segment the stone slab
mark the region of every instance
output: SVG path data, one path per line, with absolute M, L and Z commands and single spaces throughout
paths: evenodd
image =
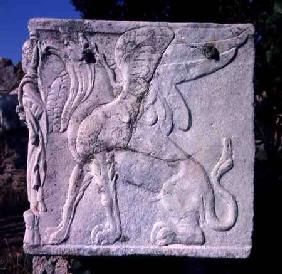
M 21 119 L 26 120 L 29 130 L 27 185 L 30 208 L 24 215 L 26 226 L 24 248 L 27 253 L 41 255 L 160 255 L 245 258 L 250 254 L 253 220 L 254 127 L 253 122 L 253 71 L 254 63 L 253 26 L 248 24 L 224 25 L 208 23 L 167 23 L 40 19 L 32 19 L 29 23 L 30 39 L 23 45 L 23 64 L 25 75 L 19 87 L 19 105 L 17 109 Z

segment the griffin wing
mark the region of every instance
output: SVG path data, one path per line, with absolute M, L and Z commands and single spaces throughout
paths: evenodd
M 174 35 L 173 31 L 166 27 L 142 27 L 136 29 L 130 30 L 126 32 L 118 39 L 115 50 L 115 57 L 117 66 L 120 71 L 122 77 L 123 87 L 127 92 L 138 95 L 148 91 L 150 82 L 152 79 L 155 71 L 165 51 L 173 39 Z
M 95 68 L 93 63 L 80 64 L 76 62 L 66 62 L 63 51 L 51 46 L 48 46 L 48 50 L 45 49 L 46 52 L 42 54 L 42 56 L 39 68 L 39 84 L 46 101 L 46 107 L 48 115 L 49 132 L 64 132 L 68 127 L 70 118 L 79 105 L 87 99 L 93 88 L 94 82 Z
M 217 58 L 207 58 L 202 50 L 208 42 L 197 43 L 186 45 L 193 50 L 196 48 L 202 52 L 202 57 L 195 60 L 171 63 L 163 62 L 159 65 L 154 78 L 151 84 L 150 91 L 146 99 L 144 106 L 144 119 L 147 125 L 152 125 L 159 123 L 161 129 L 166 136 L 169 136 L 175 130 L 185 131 L 189 130 L 192 124 L 191 114 L 186 100 L 179 87 L 180 84 L 200 78 L 215 72 L 231 63 L 235 57 L 239 47 L 246 42 L 249 35 L 249 29 L 229 39 L 214 41 L 213 46 L 218 52 Z M 172 43 L 168 50 L 168 54 L 173 51 L 177 51 L 177 50 Z
M 42 49 L 40 48 L 40 61 L 38 71 L 38 79 L 39 89 L 42 97 L 46 104 L 46 108 L 48 119 L 48 132 L 58 132 L 60 128 L 60 120 L 64 105 L 67 99 L 69 86 L 69 77 L 65 70 L 65 66 L 63 62 L 59 56 L 52 54 L 48 55 L 46 54 L 42 54 Z

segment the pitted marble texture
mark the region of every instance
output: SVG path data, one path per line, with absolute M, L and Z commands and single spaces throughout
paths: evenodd
M 30 39 L 23 45 L 23 64 L 25 75 L 19 87 L 19 116 L 27 123 L 29 130 L 27 184 L 30 208 L 24 215 L 26 226 L 24 242 L 25 251 L 32 254 L 68 255 L 128 255 L 135 254 L 215 257 L 247 257 L 251 249 L 253 206 L 254 138 L 253 121 L 253 67 L 254 63 L 253 26 L 246 24 L 229 25 L 185 23 L 118 22 L 109 21 L 33 19 L 29 23 Z

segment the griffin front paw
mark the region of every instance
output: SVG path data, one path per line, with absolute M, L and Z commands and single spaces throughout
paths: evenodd
M 50 244 L 53 245 L 58 244 L 66 240 L 67 238 L 66 232 L 63 228 L 59 226 L 60 227 L 51 227 L 47 229 L 46 234 L 46 244 Z
M 176 234 L 171 225 L 169 225 L 163 222 L 158 222 L 154 224 L 151 234 L 151 242 L 156 245 L 163 246 L 175 243 L 176 235 Z
M 107 227 L 104 225 L 98 225 L 92 230 L 91 235 L 91 240 L 94 245 L 110 245 L 114 243 L 120 238 L 121 234 L 120 230 L 114 227 Z

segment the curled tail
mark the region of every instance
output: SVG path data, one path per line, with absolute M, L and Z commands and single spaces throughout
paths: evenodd
M 219 160 L 212 171 L 210 176 L 210 180 L 212 187 L 212 191 L 209 192 L 204 199 L 205 214 L 205 218 L 209 226 L 213 229 L 219 231 L 224 231 L 228 230 L 234 226 L 236 222 L 238 214 L 238 208 L 237 203 L 234 197 L 225 189 L 221 186 L 220 181 L 223 175 L 233 168 L 232 149 L 232 143 L 230 138 L 223 138 L 223 148 L 221 156 Z M 225 215 L 220 218 L 217 216 L 215 208 L 215 194 L 219 196 L 224 202 L 226 206 L 225 209 Z

